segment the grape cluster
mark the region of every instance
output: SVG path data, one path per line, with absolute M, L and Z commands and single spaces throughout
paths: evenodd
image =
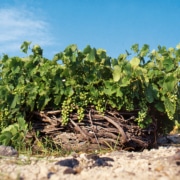
M 105 102 L 106 102 L 104 98 L 101 98 L 100 100 L 99 98 L 95 106 L 95 107 L 98 112 L 103 113 L 105 110 Z
M 92 98 L 90 98 L 88 92 L 81 91 L 77 97 L 80 97 L 78 98 L 77 99 L 77 104 L 78 110 L 77 108 L 78 120 L 81 121 L 82 121 L 84 117 L 84 110 L 88 105 L 88 104 L 92 102 Z
M 168 97 L 169 99 L 172 103 L 176 103 L 178 99 L 176 94 L 172 94 L 168 93 Z
M 84 116 L 84 108 L 83 107 L 79 107 L 77 111 L 78 116 L 78 120 L 79 122 L 83 120 Z
M 88 100 L 87 96 L 88 98 L 88 93 L 86 92 L 80 92 L 79 95 L 79 101 L 82 106 L 87 106 L 88 104 Z
M 142 126 L 144 123 L 143 122 L 147 116 L 148 107 L 147 107 L 145 98 L 143 98 L 140 102 L 139 104 L 140 110 L 138 113 L 138 118 L 135 119 L 137 120 L 139 125 Z
M 63 101 L 62 106 L 62 122 L 63 124 L 67 124 L 69 120 L 69 114 L 73 112 L 75 109 L 77 112 L 78 117 L 77 115 L 77 117 L 79 121 L 83 120 L 84 116 L 84 108 L 87 107 L 88 103 L 93 100 L 90 98 L 88 98 L 88 93 L 83 91 L 79 93 L 73 96 L 74 97 L 69 97 Z
M 133 101 L 128 101 L 130 102 L 126 103 L 125 107 L 127 111 L 131 111 L 134 110 L 134 106 Z
M 8 108 L 4 108 L 4 109 L 0 111 L 0 126 L 1 124 L 0 131 L 4 126 L 5 120 L 8 115 L 9 115 L 9 111 Z
M 175 111 L 176 111 L 176 104 L 178 100 L 177 95 L 176 94 L 172 94 L 168 93 L 167 95 L 169 100 L 171 103 L 171 108 L 169 108 L 168 109 L 169 103 L 168 106 L 165 106 L 166 110 L 166 112 L 170 120 L 173 120 Z
M 63 101 L 62 106 L 62 123 L 63 125 L 67 124 L 69 120 L 69 115 L 71 111 L 72 113 L 72 109 L 73 110 L 71 105 L 72 103 L 72 98 L 70 97 L 68 98 L 67 98 Z

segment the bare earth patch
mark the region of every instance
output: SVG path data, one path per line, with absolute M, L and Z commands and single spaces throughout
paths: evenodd
M 70 156 L 66 157 L 47 157 L 41 158 L 33 157 L 29 157 L 22 155 L 17 156 L 19 157 L 0 157 L 0 180 L 13 180 L 17 179 L 24 180 L 67 180 L 72 179 L 74 180 L 79 179 L 83 180 L 106 179 L 134 179 L 145 180 L 143 179 L 154 180 L 160 179 L 167 180 L 178 180 L 180 176 L 180 149 L 179 144 L 175 146 L 169 146 L 164 147 L 162 146 L 157 149 L 145 150 L 141 152 L 137 152 L 117 151 L 112 152 L 101 155 L 91 154 L 74 154 Z

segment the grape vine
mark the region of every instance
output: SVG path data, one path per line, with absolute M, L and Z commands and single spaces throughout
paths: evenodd
M 32 54 L 25 58 L 4 56 L 0 61 L 0 128 L 0 143 L 4 141 L 3 129 L 18 122 L 19 117 L 25 121 L 28 116 L 34 111 L 39 111 L 49 109 L 55 110 L 60 109 L 61 111 L 62 125 L 67 125 L 70 119 L 71 113 L 77 113 L 79 121 L 83 120 L 86 107 L 93 106 L 99 113 L 103 114 L 108 108 L 114 108 L 120 111 L 129 111 L 138 110 L 138 116 L 135 120 L 138 124 L 142 128 L 152 122 L 152 114 L 156 109 L 156 112 L 162 113 L 168 117 L 170 121 L 179 121 L 177 114 L 179 105 L 179 101 L 180 59 L 180 46 L 173 48 L 168 48 L 159 46 L 158 49 L 151 52 L 149 46 L 145 44 L 141 49 L 137 43 L 130 48 L 134 57 L 130 58 L 129 53 L 120 54 L 118 58 L 112 58 L 107 55 L 105 50 L 101 49 L 95 49 L 88 45 L 83 51 L 79 50 L 77 46 L 72 44 L 63 51 L 56 54 L 51 61 L 43 57 L 43 51 L 40 46 L 36 45 L 32 48 Z M 21 45 L 21 50 L 26 53 L 29 49 L 31 43 L 26 41 Z M 26 132 L 26 125 L 23 131 Z M 19 122 L 24 123 L 21 119 Z

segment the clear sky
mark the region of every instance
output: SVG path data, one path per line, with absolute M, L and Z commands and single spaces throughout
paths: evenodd
M 32 41 L 32 45 L 39 44 L 44 51 L 44 56 L 47 58 L 52 59 L 55 53 L 62 51 L 70 44 L 77 44 L 80 50 L 83 50 L 88 44 L 96 48 L 102 48 L 106 50 L 108 55 L 115 58 L 120 54 L 130 49 L 133 44 L 137 43 L 141 46 L 144 44 L 149 44 L 151 49 L 156 49 L 158 45 L 164 45 L 167 47 L 176 47 L 176 45 L 180 43 L 180 0 L 0 0 L 0 57 L 5 52 L 11 56 L 24 56 L 24 54 L 20 52 L 20 46 L 23 41 Z

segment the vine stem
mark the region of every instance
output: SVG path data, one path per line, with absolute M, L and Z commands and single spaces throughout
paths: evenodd
M 122 143 L 126 143 L 128 140 L 126 135 L 124 131 L 118 124 L 108 117 L 106 116 L 101 115 L 97 115 L 97 116 L 102 117 L 115 126 L 119 131 L 121 135 L 121 141 Z
M 89 140 L 89 138 L 87 136 L 79 126 L 71 119 L 70 118 L 70 122 L 75 126 L 75 129 L 76 127 L 78 131 L 82 134 L 85 139 Z
M 100 146 L 100 145 L 97 137 L 93 129 L 93 123 L 91 115 L 91 109 L 89 112 L 89 118 L 91 125 L 93 133 L 97 143 L 98 143 L 99 148 Z

